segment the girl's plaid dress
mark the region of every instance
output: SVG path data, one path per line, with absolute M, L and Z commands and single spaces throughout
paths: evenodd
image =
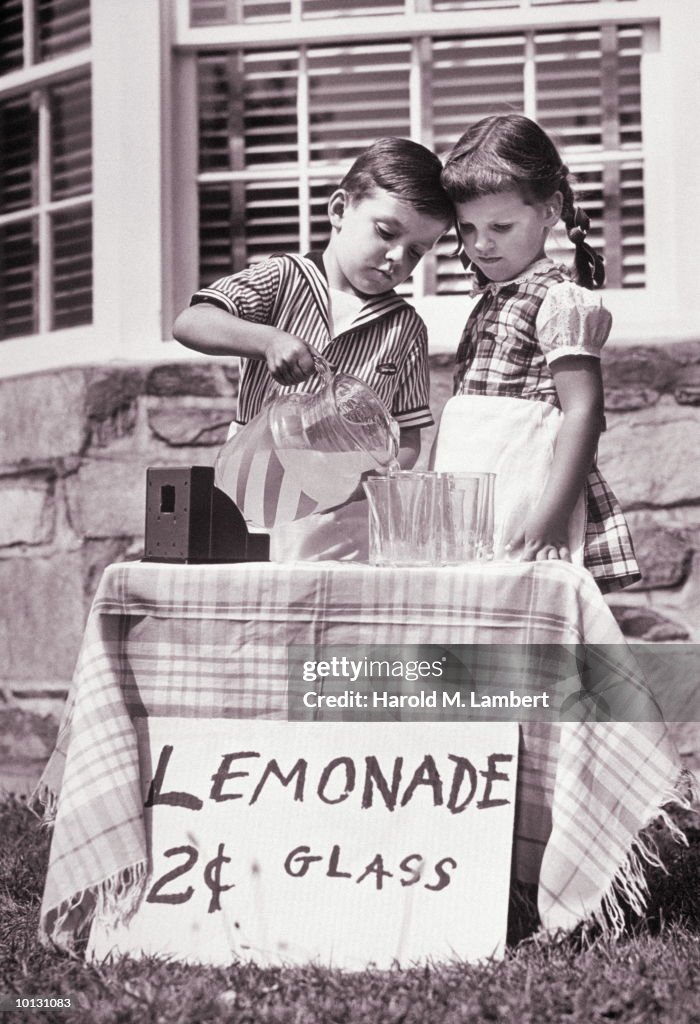
M 593 301 L 592 294 L 572 283 L 565 269 L 543 258 L 514 281 L 486 284 L 480 300 L 468 319 L 458 350 L 455 378 L 455 395 L 503 396 L 545 402 L 561 408 L 548 360 L 565 355 L 598 355 L 609 331 L 610 315 Z M 628 527 L 618 501 L 595 465 L 586 480 L 586 522 L 584 542 L 584 563 L 604 593 L 618 589 L 641 579 Z M 544 330 L 540 313 L 546 299 L 551 315 Z

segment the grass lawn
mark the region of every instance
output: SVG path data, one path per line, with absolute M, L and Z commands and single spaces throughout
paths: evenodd
M 630 919 L 627 937 L 617 941 L 578 934 L 554 938 L 533 936 L 510 948 L 503 960 L 476 965 L 451 964 L 397 971 L 347 974 L 321 968 L 267 969 L 236 963 L 225 969 L 187 966 L 161 960 L 124 960 L 108 965 L 89 965 L 39 945 L 36 937 L 39 906 L 48 854 L 49 836 L 22 802 L 7 800 L 0 808 L 0 995 L 71 997 L 75 1010 L 0 1012 L 2 1022 L 87 1022 L 93 1024 L 230 1021 L 236 1024 L 417 1024 L 598 1024 L 667 1024 L 700 1024 L 700 830 L 687 818 L 688 848 L 662 843 L 669 874 L 650 871 L 651 900 L 645 919 Z

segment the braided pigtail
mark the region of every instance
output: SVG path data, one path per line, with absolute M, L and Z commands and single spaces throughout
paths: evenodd
M 589 246 L 585 240 L 590 223 L 590 219 L 584 210 L 576 205 L 572 189 L 568 179 L 568 168 L 563 164 L 559 189 L 563 197 L 561 217 L 567 229 L 568 238 L 575 246 L 576 250 L 574 264 L 578 283 L 589 289 L 602 287 L 605 281 L 605 271 L 604 258 Z

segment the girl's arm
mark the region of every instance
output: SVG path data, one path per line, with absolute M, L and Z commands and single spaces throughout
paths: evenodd
M 568 540 L 568 522 L 592 465 L 604 419 L 604 394 L 599 360 L 593 357 L 581 356 L 565 356 L 552 363 L 551 368 L 564 416 L 557 438 L 552 465 L 540 500 L 524 522 L 522 530 L 510 540 L 509 547 L 514 553 L 520 552 L 521 560 L 527 561 L 559 558 L 570 560 Z

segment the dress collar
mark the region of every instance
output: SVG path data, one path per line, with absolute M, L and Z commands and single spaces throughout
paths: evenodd
M 484 293 L 497 294 L 501 289 L 527 281 L 537 274 L 545 273 L 556 265 L 549 257 L 542 257 L 532 263 L 514 278 L 502 281 L 486 281 L 481 285 L 476 278 L 471 293 L 474 296 Z

